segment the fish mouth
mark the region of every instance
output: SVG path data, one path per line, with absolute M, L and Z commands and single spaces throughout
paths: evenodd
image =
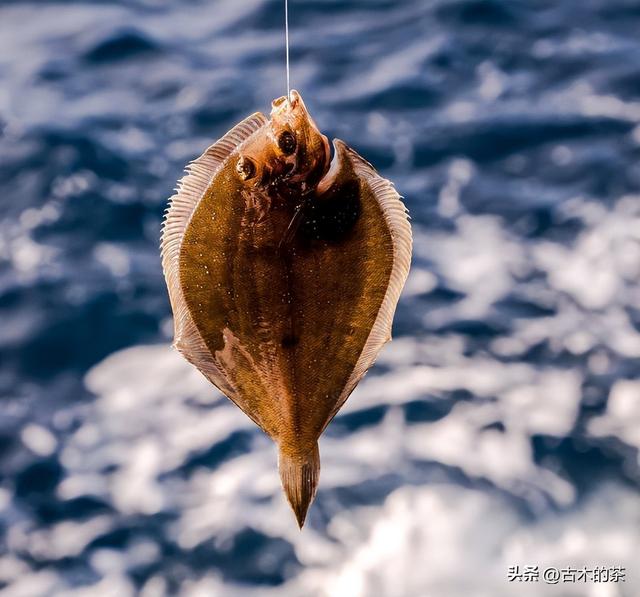
M 271 119 L 275 122 L 303 123 L 308 124 L 310 128 L 321 134 L 319 128 L 310 114 L 303 100 L 301 95 L 296 89 L 290 91 L 289 96 L 283 96 L 273 100 L 272 104 Z
M 294 115 L 300 110 L 309 119 L 309 114 L 299 92 L 295 89 L 290 91 L 288 96 L 285 95 L 273 100 L 271 116 L 278 118 L 285 119 Z

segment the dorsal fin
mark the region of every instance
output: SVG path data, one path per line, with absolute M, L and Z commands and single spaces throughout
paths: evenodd
M 356 175 L 368 188 L 379 205 L 391 234 L 393 241 L 393 264 L 386 292 L 375 321 L 358 360 L 325 426 L 329 423 L 347 399 L 357 384 L 372 365 L 381 349 L 391 338 L 391 330 L 396 306 L 410 269 L 412 249 L 412 234 L 407 210 L 392 182 L 380 176 L 373 166 L 338 138 L 333 143 L 337 154 L 342 158 L 348 159 Z
M 256 113 L 241 122 L 186 167 L 186 175 L 179 181 L 176 192 L 171 198 L 162 229 L 161 250 L 163 271 L 167 282 L 174 318 L 175 335 L 174 345 L 188 360 L 202 371 L 211 381 L 231 398 L 235 392 L 226 383 L 189 314 L 180 284 L 179 264 L 182 239 L 193 214 L 216 174 L 222 168 L 229 156 L 267 123 L 268 119 L 262 113 Z

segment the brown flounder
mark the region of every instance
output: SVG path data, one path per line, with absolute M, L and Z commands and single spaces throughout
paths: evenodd
M 378 175 L 373 167 L 339 139 L 333 142 L 335 153 L 331 162 L 329 143 L 314 124 L 298 92 L 274 101 L 270 120 L 259 112 L 242 121 L 189 166 L 171 202 L 163 228 L 162 261 L 174 315 L 176 348 L 278 444 L 281 482 L 300 526 L 317 489 L 319 468 L 318 438 L 390 338 L 393 315 L 410 266 L 412 239 L 405 208 L 392 184 Z

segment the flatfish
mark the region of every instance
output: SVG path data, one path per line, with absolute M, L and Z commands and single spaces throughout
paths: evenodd
M 392 183 L 381 177 L 371 165 L 340 140 L 333 140 L 333 159 L 328 139 L 319 131 L 298 92 L 294 92 L 273 101 L 270 119 L 258 112 L 241 122 L 188 166 L 167 211 L 162 234 L 162 262 L 174 317 L 176 349 L 277 443 L 279 470 L 283 489 L 301 528 L 317 489 L 320 465 L 318 439 L 390 338 L 394 312 L 411 264 L 412 235 L 406 210 Z

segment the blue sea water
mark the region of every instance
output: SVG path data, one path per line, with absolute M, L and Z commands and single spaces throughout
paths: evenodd
M 185 164 L 245 116 L 285 93 L 282 4 L 272 0 L 43 2 L 0 2 L 0 594 L 10 597 L 68 596 L 461 597 L 539 596 L 634 597 L 640 594 L 640 284 L 640 4 L 631 0 L 291 0 L 292 79 L 324 133 L 345 140 L 397 184 L 411 213 L 415 245 L 413 269 L 400 302 L 392 341 L 320 442 L 323 467 L 320 490 L 301 534 L 281 494 L 273 444 L 170 348 L 172 322 L 157 249 L 163 211 Z M 626 582 L 508 582 L 509 566 L 548 568 L 626 566 Z

